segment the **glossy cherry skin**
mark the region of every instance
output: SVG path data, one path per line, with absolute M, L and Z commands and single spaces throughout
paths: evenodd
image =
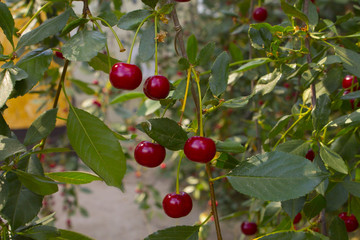
M 196 136 L 189 138 L 186 142 L 184 146 L 184 152 L 187 158 L 192 161 L 202 163 L 206 163 L 212 160 L 214 157 L 216 153 L 216 146 L 213 140 L 209 138 L 197 136 Z
M 153 100 L 158 100 L 166 98 L 168 96 L 170 89 L 170 84 L 167 78 L 163 76 L 159 75 L 155 75 L 148 78 L 146 80 L 144 84 L 143 89 L 144 92 L 147 97 Z
M 357 77 L 352 75 L 346 75 L 343 80 L 342 83 L 342 87 L 345 89 L 349 89 L 347 90 L 351 89 L 351 91 L 356 90 L 356 88 L 355 84 L 357 84 Z
M 352 232 L 356 230 L 359 226 L 359 224 L 355 216 L 352 213 L 349 217 L 346 212 L 343 212 L 338 215 L 344 222 L 347 230 L 347 232 Z
M 162 203 L 165 213 L 170 217 L 174 218 L 178 218 L 183 217 L 187 215 L 191 212 L 193 206 L 191 197 L 186 193 L 185 192 L 181 192 L 178 194 L 174 193 L 170 193 L 165 196 Z
M 253 222 L 248 222 L 246 221 L 241 224 L 241 229 L 242 233 L 244 233 L 246 235 L 252 235 L 256 233 L 257 231 L 257 224 Z
M 311 148 L 307 153 L 305 157 L 309 160 L 312 161 L 314 160 L 315 156 L 315 154 L 313 150 Z
M 64 59 L 64 57 L 62 53 L 63 52 L 57 51 L 55 51 L 55 55 L 59 58 Z
M 302 217 L 301 213 L 298 213 L 295 217 L 293 221 L 293 224 L 295 224 L 299 223 L 302 218 Z
M 133 90 L 137 88 L 141 83 L 142 79 L 142 73 L 138 66 L 132 64 L 124 63 L 117 63 L 115 64 L 114 64 L 110 72 L 109 77 L 111 83 L 114 88 L 128 90 Z
M 256 8 L 253 12 L 252 16 L 254 20 L 258 22 L 262 22 L 266 20 L 268 13 L 267 15 L 267 11 L 266 9 L 262 7 L 257 7 L 259 8 Z
M 159 166 L 164 160 L 166 155 L 166 151 L 164 147 L 159 144 L 146 141 L 141 141 L 136 147 L 134 151 L 134 157 L 137 162 L 141 165 L 146 167 L 153 168 Z

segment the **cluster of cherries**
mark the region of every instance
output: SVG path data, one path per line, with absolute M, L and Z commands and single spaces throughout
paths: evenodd
M 113 65 L 109 75 L 109 78 L 112 86 L 118 89 L 129 90 L 134 90 L 142 83 L 142 73 L 138 66 L 131 64 L 119 62 Z M 197 136 L 193 136 L 187 140 L 184 146 L 184 152 L 189 160 L 200 163 L 206 163 L 212 160 L 216 153 L 216 146 L 213 140 L 209 138 Z M 134 151 L 134 157 L 137 163 L 145 167 L 153 168 L 162 164 L 166 155 L 166 151 L 164 147 L 157 143 L 142 141 L 136 147 Z M 189 214 L 192 209 L 192 201 L 190 196 L 184 192 L 177 193 L 168 193 L 163 200 L 163 209 L 167 215 L 173 218 L 183 217 Z M 153 100 L 158 100 L 166 98 L 168 96 L 170 89 L 170 83 L 166 77 L 159 75 L 148 77 L 144 84 L 143 90 L 146 96 Z

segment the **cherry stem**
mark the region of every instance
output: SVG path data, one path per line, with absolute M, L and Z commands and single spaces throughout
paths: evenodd
M 48 2 L 39 9 L 30 19 L 17 33 L 19 35 L 21 35 L 26 29 L 35 18 L 46 8 L 54 2 L 50 1 Z
M 200 115 L 199 120 L 200 136 L 202 137 L 204 136 L 203 127 L 203 122 L 202 105 L 201 89 L 200 86 L 200 80 L 197 73 L 193 67 L 192 70 L 192 71 L 195 77 L 195 81 L 197 85 L 198 90 L 199 104 L 199 111 Z
M 185 93 L 182 107 L 181 112 L 181 114 L 179 124 L 181 125 L 182 120 L 184 113 L 186 105 L 187 99 L 189 88 L 190 81 L 191 75 L 191 66 L 188 70 L 187 75 L 187 80 Z
M 155 28 L 154 26 L 155 32 L 154 30 L 155 34 L 155 39 L 154 37 L 155 43 L 155 75 L 158 75 L 158 34 L 157 36 L 158 28 L 157 30 L 158 26 L 158 15 L 155 15 L 155 22 L 154 20 Z
M 213 213 L 211 211 L 210 213 L 207 217 L 202 223 L 198 225 L 200 227 L 204 226 L 209 220 L 211 217 L 212 215 L 213 217 Z
M 220 176 L 215 178 L 212 178 L 209 180 L 213 182 L 227 177 L 227 175 L 222 175 L 224 176 Z
M 151 14 L 145 18 L 140 24 L 137 29 L 134 36 L 130 50 L 128 58 L 127 63 L 130 64 L 133 50 L 135 43 L 136 38 L 140 30 L 143 25 L 150 17 L 154 16 L 154 14 Z
M 99 20 L 109 27 L 109 28 L 112 32 L 117 42 L 120 49 L 120 53 L 121 52 L 127 51 L 126 50 L 120 40 L 115 31 L 107 21 L 99 17 L 91 17 L 91 20 L 95 22 L 97 20 Z M 98 27 L 100 26 L 98 25 L 97 25 Z
M 182 152 L 181 154 L 180 152 L 180 158 L 178 164 L 177 172 L 176 183 L 176 194 L 179 194 L 180 193 L 179 188 L 179 183 L 180 171 L 180 167 L 183 156 Z

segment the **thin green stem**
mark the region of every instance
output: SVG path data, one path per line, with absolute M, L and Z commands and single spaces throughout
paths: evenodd
M 99 17 L 91 17 L 91 19 L 94 23 L 97 20 L 99 20 L 109 27 L 109 28 L 112 32 L 117 42 L 120 49 L 120 53 L 121 52 L 127 51 L 126 50 L 120 40 L 116 33 L 109 23 L 105 20 Z
M 304 114 L 299 116 L 299 117 L 286 131 L 277 142 L 274 147 L 273 150 L 275 150 L 275 149 L 281 142 L 292 129 L 305 117 L 311 112 L 311 108 L 309 108 Z
M 35 18 L 46 8 L 54 2 L 50 1 L 48 2 L 37 11 L 31 18 L 17 33 L 19 35 L 21 35 L 26 29 Z
M 215 178 L 212 178 L 209 180 L 213 182 L 227 177 L 227 175 L 222 175 L 224 176 L 220 176 Z
M 154 14 L 151 14 L 145 18 L 140 24 L 137 29 L 134 36 L 130 50 L 128 58 L 127 63 L 130 63 L 131 61 L 132 54 L 135 43 L 136 38 L 140 30 L 143 25 L 150 17 L 154 16 Z
M 204 221 L 200 224 L 197 226 L 201 227 L 204 226 L 210 219 L 212 215 L 213 217 L 213 213 L 211 212 Z
M 154 36 L 155 44 L 155 75 L 158 75 L 158 38 L 157 34 L 158 30 L 157 27 L 158 29 L 158 15 L 156 15 L 155 18 L 155 28 L 154 26 L 155 32 L 154 30 L 155 34 L 155 38 Z
M 199 103 L 199 115 L 200 113 L 199 122 L 200 134 L 198 135 L 202 136 L 204 135 L 203 128 L 203 121 L 202 104 L 202 100 L 200 84 L 200 80 L 197 73 L 193 67 L 192 70 L 192 71 L 194 75 L 196 84 L 197 84 L 198 91 Z
M 183 157 L 183 154 L 180 154 L 180 158 L 178 164 L 177 172 L 176 183 L 176 194 L 179 194 L 180 193 L 179 186 L 180 169 L 181 162 Z
M 188 70 L 187 76 L 187 80 L 185 92 L 183 103 L 181 111 L 181 114 L 179 124 L 181 124 L 185 109 L 186 105 L 187 99 L 189 88 L 190 81 L 191 75 L 191 66 Z

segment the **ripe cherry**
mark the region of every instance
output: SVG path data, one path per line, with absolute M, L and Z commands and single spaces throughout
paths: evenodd
M 312 161 L 314 160 L 315 156 L 315 154 L 313 150 L 311 148 L 307 153 L 305 157 L 309 160 Z
M 355 216 L 352 213 L 349 217 L 346 212 L 343 212 L 338 215 L 345 223 L 345 227 L 346 225 L 347 232 L 352 232 L 356 230 L 358 228 L 359 224 Z
M 164 147 L 159 144 L 145 141 L 141 141 L 136 147 L 134 151 L 134 155 L 135 159 L 140 165 L 151 168 L 159 166 L 164 160 L 166 155 L 166 151 Z
M 262 22 L 266 20 L 267 16 L 267 11 L 266 9 L 262 7 L 259 7 L 254 10 L 252 15 L 254 20 L 258 22 Z
M 209 138 L 197 136 L 196 136 L 189 138 L 186 142 L 184 148 L 184 152 L 187 158 L 192 161 L 202 163 L 206 163 L 212 160 L 214 157 L 216 153 L 216 146 L 213 140 Z
M 256 233 L 257 231 L 257 224 L 253 222 L 248 222 L 246 221 L 241 224 L 241 231 L 246 235 L 252 235 Z
M 94 99 L 93 102 L 93 104 L 99 108 L 103 105 L 96 99 Z
M 64 59 L 64 57 L 62 53 L 63 52 L 57 51 L 55 51 L 55 55 L 59 58 Z
M 295 224 L 299 223 L 302 218 L 302 216 L 300 212 L 295 216 L 295 217 L 293 221 L 293 224 Z
M 119 63 L 121 62 L 114 64 L 110 72 L 109 77 L 111 83 L 114 88 L 128 90 L 133 90 L 137 88 L 141 83 L 142 79 L 142 73 L 138 66 L 132 64 L 124 63 Z
M 144 92 L 147 97 L 153 100 L 158 100 L 166 98 L 168 96 L 170 89 L 170 84 L 167 78 L 163 76 L 159 75 L 155 75 L 148 78 L 146 80 L 144 84 L 143 89 Z
M 165 196 L 162 203 L 165 213 L 170 217 L 174 218 L 178 218 L 183 217 L 189 214 L 192 209 L 192 200 L 190 196 L 186 193 L 185 192 L 181 192 L 178 194 L 174 193 L 170 193 Z
M 350 75 L 346 75 L 343 80 L 342 83 L 343 88 L 348 90 L 350 89 L 352 91 L 356 90 L 357 78 L 356 76 Z

